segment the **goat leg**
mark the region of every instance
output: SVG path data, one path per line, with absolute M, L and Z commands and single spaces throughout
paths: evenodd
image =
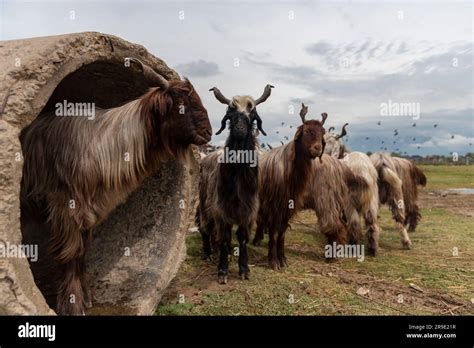
M 248 227 L 241 227 L 240 225 L 237 231 L 237 235 L 239 243 L 239 257 L 238 261 L 239 265 L 239 275 L 242 280 L 249 279 L 249 275 L 250 271 L 248 265 L 248 252 L 247 248 L 249 229 Z
M 221 230 L 219 235 L 220 237 L 220 250 L 218 270 L 218 282 L 221 284 L 226 284 L 228 279 L 229 258 L 229 254 L 231 241 L 231 233 L 232 225 L 220 225 L 219 227 Z
M 277 241 L 277 257 L 279 262 L 279 266 L 282 268 L 284 267 L 288 267 L 288 263 L 285 254 L 284 250 L 285 238 L 285 230 L 281 230 L 283 231 L 279 231 Z
M 57 299 L 57 312 L 62 315 L 84 315 L 85 306 L 83 288 L 81 282 L 84 261 L 82 256 L 70 260 L 65 264 L 63 277 L 62 277 Z
M 259 223 L 258 222 L 254 238 L 252 242 L 253 245 L 258 246 L 264 238 L 264 228 L 263 224 Z
M 276 240 L 275 229 L 271 227 L 270 229 L 269 227 L 269 233 L 268 254 L 268 259 L 269 267 L 274 270 L 278 270 L 280 267 L 279 268 L 279 263 L 277 257 L 277 249 Z

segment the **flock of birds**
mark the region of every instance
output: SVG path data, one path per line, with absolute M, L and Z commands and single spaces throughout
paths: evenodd
M 381 145 L 379 149 L 385 151 L 389 151 L 389 145 L 390 141 L 381 140 L 380 145 Z M 397 145 L 398 136 L 399 138 L 399 133 L 398 129 L 393 129 L 393 135 L 395 138 L 395 140 L 391 141 L 392 145 Z M 273 147 L 268 143 L 262 143 L 261 146 L 265 149 L 272 149 Z M 285 136 L 279 140 L 282 146 L 286 143 L 284 142 L 289 140 L 288 136 Z M 390 149 L 396 152 L 400 152 L 400 147 L 394 148 L 394 146 Z M 383 122 L 378 121 L 376 126 L 381 126 Z M 438 128 L 439 124 L 433 124 L 433 128 Z M 330 132 L 336 128 L 331 127 L 327 130 Z M 416 122 L 412 124 L 412 128 L 417 127 Z M 343 138 L 347 142 L 349 138 L 347 135 Z M 416 137 L 413 137 L 411 141 L 416 142 Z M 281 127 L 285 126 L 285 122 L 281 122 Z M 281 131 L 277 130 L 275 134 L 279 135 Z M 364 140 L 370 140 L 370 137 L 366 136 Z M 289 128 L 292 129 L 294 125 L 288 125 Z M 451 139 L 455 139 L 455 135 L 451 135 Z M 406 155 L 408 154 L 405 150 L 402 154 Z M 418 150 L 422 147 L 418 145 L 417 148 Z M 471 142 L 468 146 L 472 146 Z

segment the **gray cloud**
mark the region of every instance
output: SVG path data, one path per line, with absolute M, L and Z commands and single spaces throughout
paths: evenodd
M 305 49 L 306 52 L 311 55 L 323 55 L 327 53 L 333 49 L 333 46 L 327 42 L 322 41 L 315 43 L 308 46 Z
M 205 61 L 201 59 L 200 60 L 194 61 L 188 63 L 182 64 L 176 66 L 176 70 L 181 74 L 186 76 L 195 77 L 205 77 L 212 76 L 216 75 L 220 73 L 219 67 L 216 63 L 212 62 Z

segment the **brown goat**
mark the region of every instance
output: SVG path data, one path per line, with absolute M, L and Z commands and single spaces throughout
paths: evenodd
M 189 144 L 201 145 L 209 141 L 211 136 L 211 128 L 206 110 L 194 88 L 188 80 L 168 81 L 137 60 L 147 79 L 156 86 L 141 97 L 122 106 L 106 110 L 98 109 L 94 120 L 83 117 L 59 117 L 52 113 L 41 115 L 22 131 L 20 137 L 24 158 L 23 177 L 21 187 L 21 202 L 22 214 L 32 214 L 40 210 L 47 218 L 53 236 L 49 246 L 55 258 L 63 267 L 57 298 L 57 312 L 61 314 L 79 315 L 84 313 L 85 306 L 92 302 L 86 281 L 84 258 L 95 226 L 105 219 L 116 206 L 125 201 L 128 195 L 138 187 L 144 178 L 152 174 L 162 162 L 172 158 L 182 159 Z
M 325 145 L 324 140 L 325 131 L 323 125 L 327 115 L 323 114 L 323 121 L 312 120 L 306 121 L 305 116 L 308 108 L 303 104 L 300 114 L 303 124 L 299 126 L 293 140 L 287 144 L 264 153 L 259 159 L 260 185 L 259 195 L 260 201 L 260 207 L 258 217 L 258 222 L 262 228 L 268 228 L 269 235 L 268 254 L 268 260 L 270 268 L 275 269 L 286 266 L 287 262 L 284 251 L 284 240 L 289 221 L 298 211 L 304 208 L 304 193 L 312 174 L 312 162 L 317 157 L 321 160 Z

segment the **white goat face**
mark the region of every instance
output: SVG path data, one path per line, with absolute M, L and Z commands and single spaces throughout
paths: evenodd
M 256 106 L 256 102 L 255 101 L 252 97 L 248 96 L 234 96 L 231 103 L 230 107 L 236 108 L 235 109 L 235 110 L 244 114 L 248 117 L 250 118 L 250 113 L 251 115 L 252 110 L 254 110 Z

